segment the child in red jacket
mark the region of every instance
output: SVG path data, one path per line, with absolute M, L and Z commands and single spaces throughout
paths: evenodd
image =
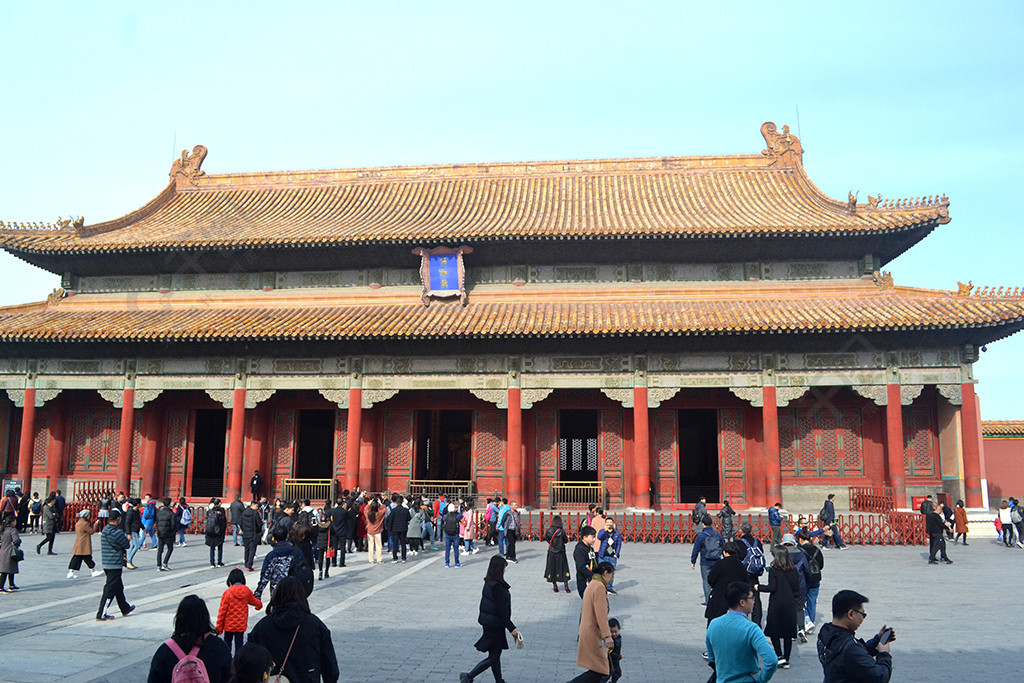
M 227 580 L 228 589 L 222 595 L 216 623 L 216 631 L 218 635 L 223 634 L 230 653 L 233 640 L 235 653 L 243 646 L 243 635 L 247 631 L 248 619 L 248 606 L 253 605 L 258 611 L 263 607 L 262 601 L 253 594 L 252 590 L 247 587 L 244 574 L 241 569 L 236 567 L 229 574 Z

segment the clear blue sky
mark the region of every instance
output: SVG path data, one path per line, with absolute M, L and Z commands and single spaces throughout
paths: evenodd
M 894 197 L 948 193 L 953 220 L 889 266 L 897 283 L 955 290 L 957 279 L 985 285 L 1022 286 L 1019 194 L 1024 102 L 1024 3 L 776 3 L 422 2 L 341 3 L 212 3 L 190 10 L 187 3 L 3 3 L 0 7 L 0 135 L 5 163 L 0 166 L 0 220 L 50 221 L 73 213 L 95 223 L 137 209 L 164 188 L 171 160 L 184 148 L 204 143 L 210 150 L 203 170 L 225 172 L 447 162 L 747 153 L 761 151 L 760 122 L 788 124 L 801 136 L 807 173 L 825 193 L 843 199 L 849 190 Z M 1023 334 L 989 345 L 976 369 L 986 419 L 1024 419 Z M 43 299 L 58 279 L 3 254 L 0 258 L 0 305 Z

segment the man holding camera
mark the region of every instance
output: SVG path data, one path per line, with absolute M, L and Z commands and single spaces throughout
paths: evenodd
M 864 606 L 868 598 L 852 590 L 841 590 L 833 597 L 832 606 L 833 620 L 820 629 L 817 644 L 818 658 L 824 669 L 824 683 L 839 683 L 849 681 L 871 681 L 881 683 L 889 682 L 892 673 L 892 660 L 890 652 L 890 644 L 895 638 L 894 630 L 884 625 L 876 635 L 867 641 L 856 638 L 855 633 L 867 618 Z

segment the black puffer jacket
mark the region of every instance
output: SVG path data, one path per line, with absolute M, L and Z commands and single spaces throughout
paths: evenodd
M 177 528 L 177 522 L 174 511 L 169 507 L 163 506 L 157 510 L 156 517 L 156 529 L 158 538 L 165 541 L 173 541 Z
M 400 505 L 396 505 L 391 511 L 385 523 L 386 529 L 390 532 L 407 532 L 409 522 L 411 519 L 411 514 L 406 506 Z
M 283 672 L 292 683 L 317 683 L 322 679 L 326 683 L 337 683 L 340 673 L 330 631 L 317 616 L 303 610 L 297 603 L 289 603 L 278 607 L 258 622 L 248 636 L 248 641 L 262 645 L 270 651 L 276 664 L 282 663 L 298 627 L 298 633 Z M 275 675 L 279 671 L 275 665 Z
M 892 673 L 892 659 L 889 653 L 876 651 L 879 639 L 877 634 L 866 642 L 857 638 L 848 629 L 829 623 L 822 626 L 818 636 L 817 645 L 818 658 L 824 669 L 824 683 L 862 682 L 867 683 L 885 683 L 889 681 Z
M 503 581 L 486 581 L 482 593 L 478 623 L 486 629 L 514 631 L 516 627 L 511 619 L 511 598 L 508 584 Z
M 248 507 L 242 512 L 240 520 L 240 528 L 244 538 L 247 541 L 254 540 L 258 541 L 262 535 L 263 525 L 262 516 L 258 510 Z

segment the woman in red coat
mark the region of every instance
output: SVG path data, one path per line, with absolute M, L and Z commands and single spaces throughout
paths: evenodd
M 954 509 L 954 525 L 956 536 L 954 542 L 955 544 L 963 535 L 963 545 L 967 547 L 968 521 L 967 516 L 963 500 L 958 500 Z

